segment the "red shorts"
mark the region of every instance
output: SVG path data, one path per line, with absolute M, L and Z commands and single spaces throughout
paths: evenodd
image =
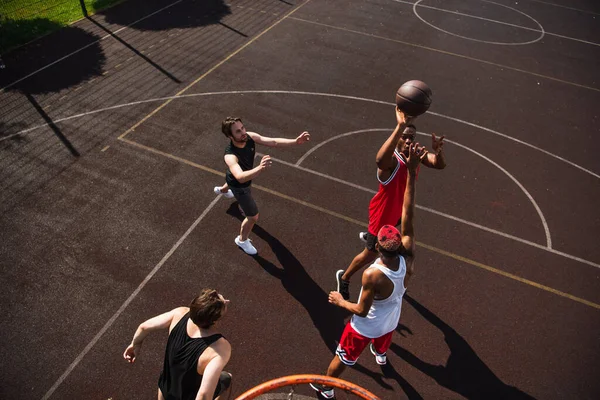
M 368 338 L 363 336 L 353 329 L 350 322 L 348 322 L 345 328 L 336 351 L 336 353 L 342 362 L 347 365 L 354 365 L 362 352 L 370 342 L 373 342 L 375 351 L 378 355 L 382 355 L 386 353 L 391 344 L 392 340 L 393 331 L 390 332 L 378 338 Z

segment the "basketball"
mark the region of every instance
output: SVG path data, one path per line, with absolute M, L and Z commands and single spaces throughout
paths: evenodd
M 418 80 L 410 80 L 412 81 L 405 82 L 398 90 L 396 94 L 396 103 L 399 109 L 408 115 L 414 117 L 422 114 L 427 111 L 431 104 L 432 91 L 426 83 Z

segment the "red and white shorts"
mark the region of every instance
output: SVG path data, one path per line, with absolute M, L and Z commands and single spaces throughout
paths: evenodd
M 382 355 L 386 353 L 391 344 L 392 340 L 393 331 L 390 332 L 378 338 L 368 338 L 360 334 L 355 330 L 352 327 L 350 322 L 348 322 L 345 328 L 336 351 L 336 353 L 342 362 L 343 363 L 350 366 L 354 365 L 363 351 L 370 342 L 373 342 L 375 350 L 378 355 Z

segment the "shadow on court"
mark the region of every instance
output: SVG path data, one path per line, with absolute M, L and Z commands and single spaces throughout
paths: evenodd
M 74 26 L 68 26 L 41 40 L 7 55 L 6 60 L 7 66 L 0 75 L 0 85 L 7 88 L 0 94 L 0 121 L 2 128 L 0 135 L 0 176 L 1 200 L 0 215 L 7 211 L 38 190 L 76 160 L 83 151 L 77 148 L 81 146 L 88 147 L 86 143 L 79 143 L 55 123 L 52 108 L 58 104 L 62 93 L 86 81 L 102 75 L 105 61 L 105 56 L 99 41 L 99 37 Z M 30 67 L 29 55 L 34 53 L 42 59 L 56 59 L 59 55 L 52 53 L 57 48 L 53 45 L 44 50 L 43 44 L 49 40 L 58 40 L 66 46 L 86 47 L 75 57 L 68 57 L 59 64 L 49 66 L 44 72 L 26 77 Z M 46 127 L 27 135 L 18 134 L 25 126 L 29 127 L 46 124 Z M 31 46 L 36 46 L 36 52 L 26 52 Z
M 257 224 L 253 228 L 252 232 L 269 245 L 281 267 L 277 266 L 270 261 L 259 255 L 253 257 L 264 270 L 274 277 L 280 280 L 286 291 L 306 309 L 321 337 L 333 355 L 350 314 L 341 308 L 329 303 L 327 293 L 313 280 L 299 261 L 289 249 L 276 238 Z M 418 392 L 388 363 L 387 369 L 382 368 L 382 373 L 373 371 L 357 363 L 351 368 L 371 378 L 381 386 L 389 390 L 394 389 L 383 378 L 391 378 L 395 380 L 410 399 L 422 399 Z M 238 203 L 233 202 L 226 213 L 236 218 L 241 222 L 244 218 L 238 208 Z M 371 356 L 367 348 L 362 356 L 366 357 Z M 321 366 L 324 372 L 328 365 Z
M 221 22 L 221 19 L 231 13 L 230 7 L 221 0 L 185 0 L 160 14 L 160 18 L 147 18 L 132 25 L 132 29 L 152 31 L 159 31 L 168 30 L 176 28 L 192 28 L 216 24 L 221 25 L 241 35 L 246 36 L 246 35 Z M 115 24 L 124 26 L 132 24 L 135 20 L 127 13 L 120 12 L 119 7 L 102 12 L 107 23 Z M 154 8 L 159 9 L 165 6 L 164 2 L 156 1 L 146 2 L 145 6 L 155 3 Z
M 407 350 L 393 343 L 390 349 L 408 363 L 435 380 L 438 384 L 463 396 L 468 399 L 514 399 L 519 400 L 534 399 L 533 397 L 512 386 L 508 385 L 501 381 L 479 357 L 473 349 L 455 330 L 424 306 L 409 295 L 405 295 L 404 299 L 424 318 L 442 332 L 451 353 L 445 365 L 435 365 L 423 361 Z M 401 335 L 405 331 L 412 334 L 410 330 L 401 325 L 396 329 Z
M 252 232 L 269 245 L 276 257 L 281 267 L 258 255 L 253 257 L 262 268 L 271 275 L 279 280 L 287 292 L 305 308 L 323 340 L 332 353 L 334 353 L 340 336 L 345 326 L 344 321 L 349 315 L 346 311 L 329 303 L 328 296 L 306 271 L 304 267 L 289 249 L 276 238 L 256 223 Z M 238 208 L 238 203 L 234 201 L 226 213 L 241 221 L 244 219 Z

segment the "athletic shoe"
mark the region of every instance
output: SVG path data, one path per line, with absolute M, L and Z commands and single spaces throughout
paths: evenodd
M 364 242 L 366 243 L 367 241 L 367 232 L 360 232 L 359 235 L 359 239 Z
M 229 199 L 234 197 L 234 196 L 231 190 L 229 188 L 228 191 L 224 193 L 222 192 L 221 191 L 220 187 L 216 186 L 214 189 L 215 194 L 220 195 L 222 194 L 224 197 Z
M 371 341 L 370 346 L 370 350 L 373 355 L 375 355 L 375 357 L 377 364 L 381 365 L 385 365 L 387 364 L 387 360 L 386 353 L 385 353 L 382 355 L 377 354 L 377 353 L 375 350 L 373 343 Z
M 335 400 L 335 396 L 334 389 L 335 388 L 316 383 L 311 383 L 309 384 L 317 393 L 317 395 L 318 399 Z
M 251 255 L 255 255 L 257 254 L 257 250 L 252 244 L 252 240 L 248 239 L 244 241 L 240 241 L 239 236 L 237 237 L 236 237 L 234 241 L 236 245 L 240 247 L 246 254 Z
M 342 296 L 345 300 L 348 300 L 350 296 L 349 293 L 349 281 L 343 280 L 342 277 L 344 273 L 344 270 L 338 270 L 336 273 L 337 286 L 337 290 Z

